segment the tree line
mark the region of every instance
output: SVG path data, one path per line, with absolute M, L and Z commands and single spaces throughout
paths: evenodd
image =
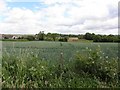
M 107 35 L 103 35 L 91 33 L 81 34 L 77 35 L 71 34 L 65 34 L 53 33 L 49 33 L 45 34 L 44 31 L 41 31 L 37 34 L 33 35 L 29 35 L 23 36 L 20 38 L 18 39 L 26 39 L 30 41 L 56 41 L 67 42 L 69 38 L 74 37 L 74 38 L 78 38 L 79 40 L 83 39 L 88 40 L 90 40 L 94 42 L 120 42 L 120 35 L 111 35 L 113 34 Z
M 40 41 L 60 41 L 67 42 L 68 37 L 69 39 L 68 35 L 61 34 L 55 33 L 49 33 L 45 34 L 44 31 L 40 31 L 38 34 L 34 35 L 30 35 L 24 38 L 27 39 L 30 41 L 35 41 L 33 40 Z
M 120 35 L 111 35 L 113 34 L 107 35 L 99 35 L 101 34 L 96 35 L 93 33 L 87 33 L 84 35 L 84 39 L 91 40 L 93 40 L 93 42 L 120 42 Z

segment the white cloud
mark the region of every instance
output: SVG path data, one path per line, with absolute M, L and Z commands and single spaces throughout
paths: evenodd
M 37 24 L 40 24 L 39 17 L 40 17 L 40 13 L 38 18 L 37 14 L 32 11 L 28 9 L 13 8 L 13 9 L 9 11 L 7 15 L 8 15 L 7 18 L 5 18 L 4 22 L 1 22 L 0 27 L 2 31 L 0 32 L 11 33 L 38 33 L 39 29 L 40 31 L 41 26 L 38 27 Z
M 106 34 L 117 34 L 118 30 L 117 29 L 117 16 L 118 0 L 114 1 L 116 0 L 41 0 L 39 1 L 48 6 L 47 8 L 43 8 L 37 11 L 33 11 L 29 9 L 17 8 L 12 8 L 6 11 L 6 18 L 1 22 L 0 23 L 0 33 L 37 33 L 41 30 L 47 32 L 67 33 L 74 33 L 76 34 L 90 32 Z M 3 6 L 1 6 L 1 0 L 0 3 L 0 10 L 2 10 L 6 8 L 8 8 L 4 2 Z
M 2 11 L 5 11 L 7 8 L 6 4 L 4 0 L 0 0 L 0 14 L 4 12 Z

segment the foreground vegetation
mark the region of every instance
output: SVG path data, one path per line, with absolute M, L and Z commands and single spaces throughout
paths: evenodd
M 117 44 L 109 43 L 103 43 L 105 44 L 100 43 L 94 44 L 96 43 L 69 43 L 49 42 L 3 42 L 2 73 L 2 87 L 5 88 L 29 88 L 27 87 L 34 88 L 83 88 L 88 87 L 86 88 L 94 87 L 98 87 L 102 88 L 109 87 L 119 87 L 119 80 L 118 61 L 118 57 L 117 53 L 118 49 Z

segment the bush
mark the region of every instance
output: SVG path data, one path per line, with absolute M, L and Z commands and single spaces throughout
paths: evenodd
M 27 38 L 26 39 L 30 41 L 36 40 L 35 39 L 35 37 L 33 36 L 27 36 Z
M 65 36 L 64 38 L 60 38 L 59 41 L 63 42 L 67 42 L 67 38 Z
M 100 57 L 102 56 L 102 51 L 100 51 L 100 49 L 95 50 L 97 51 L 88 51 L 88 54 L 86 56 L 81 54 L 77 54 L 76 59 L 74 65 L 75 63 L 74 67 L 75 66 L 74 68 L 76 73 L 81 74 L 83 74 L 84 76 L 85 73 L 93 77 L 95 77 L 104 82 L 112 82 L 116 83 L 118 79 L 117 76 L 118 72 L 117 74 L 117 61 L 116 59 L 112 59 L 110 60 L 105 58 L 107 57 L 102 58 L 104 57 Z

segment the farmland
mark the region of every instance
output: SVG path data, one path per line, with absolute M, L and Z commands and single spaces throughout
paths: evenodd
M 93 43 L 91 42 L 87 43 L 73 42 L 75 43 L 69 42 L 57 42 L 37 41 L 25 42 L 21 42 L 3 41 L 2 46 L 2 87 L 5 88 L 25 88 L 29 87 L 36 88 L 46 88 L 44 87 L 51 88 L 75 88 L 96 87 L 117 87 L 119 86 L 118 77 L 118 48 L 118 44 L 116 43 Z

